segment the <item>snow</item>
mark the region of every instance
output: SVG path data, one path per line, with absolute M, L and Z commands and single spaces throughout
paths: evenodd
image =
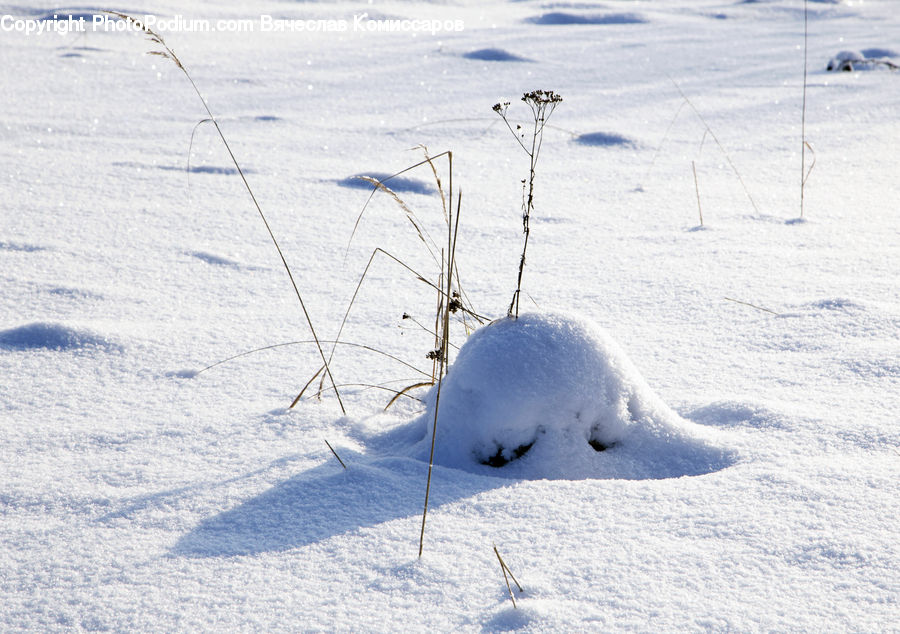
M 426 398 L 428 409 L 416 424 L 427 428 L 426 436 L 415 446 L 418 458 L 429 460 L 433 428 L 437 428 L 435 461 L 439 464 L 489 475 L 491 466 L 508 478 L 666 478 L 703 474 L 726 466 L 735 460 L 703 438 L 705 430 L 680 418 L 657 398 L 626 355 L 606 333 L 584 318 L 565 314 L 523 313 L 517 318 L 503 318 L 483 327 L 467 338 L 441 387 L 439 403 L 435 386 Z
M 345 407 L 316 379 L 294 409 L 287 408 L 322 363 L 278 255 L 225 149 L 185 76 L 168 60 L 152 56 L 142 35 L 120 31 L 60 32 L 67 8 L 3 3 L 0 14 L 43 22 L 41 34 L 1 29 L 3 212 L 0 216 L 0 593 L 2 631 L 891 631 L 900 620 L 900 419 L 900 287 L 898 283 L 897 72 L 882 64 L 831 74 L 825 66 L 841 50 L 895 62 L 900 18 L 892 0 L 810 2 L 806 134 L 815 160 L 799 221 L 804 4 L 796 0 L 608 0 L 604 2 L 253 2 L 232 6 L 193 0 L 152 4 L 160 18 L 253 21 L 254 32 L 164 32 L 214 112 L 283 250 L 321 341 L 332 341 L 372 251 L 381 247 L 434 283 L 440 270 L 395 199 L 376 193 L 349 242 L 372 187 L 353 175 L 388 176 L 443 150 L 453 150 L 453 193 L 463 192 L 457 250 L 460 281 L 477 312 L 499 320 L 468 335 L 457 321 L 442 402 L 423 557 L 417 557 L 428 464 L 431 394 L 423 387 L 384 410 L 393 392 L 431 377 L 435 292 L 387 256 L 374 260 L 343 330 L 335 355 L 332 370 Z M 539 160 L 519 323 L 503 319 L 514 288 L 522 243 L 520 208 L 527 158 L 490 106 L 508 100 L 513 123 L 529 123 L 519 95 L 540 88 L 565 97 L 548 124 Z M 436 182 L 427 164 L 388 182 L 438 245 L 446 234 Z M 354 16 L 439 21 L 452 27 L 438 32 L 353 30 Z M 347 31 L 261 32 L 261 17 L 348 22 Z M 525 588 L 512 607 L 493 545 Z M 480 464 L 486 458 L 534 440 L 532 448 L 501 467 Z M 598 452 L 587 441 L 600 420 L 608 447 Z M 435 162 L 446 195 L 448 162 Z M 87 20 L 96 9 L 71 7 Z M 520 345 L 529 324 L 536 339 Z

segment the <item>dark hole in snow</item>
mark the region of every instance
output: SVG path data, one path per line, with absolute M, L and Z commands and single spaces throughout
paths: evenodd
M 592 438 L 588 441 L 590 445 L 595 451 L 600 452 L 604 451 L 609 448 L 609 445 L 606 445 L 597 440 Z
M 512 451 L 512 457 L 508 458 L 504 455 L 505 451 L 503 447 L 498 447 L 497 452 L 487 459 L 482 462 L 482 464 L 497 468 L 501 467 L 521 457 L 529 451 L 534 444 L 534 440 L 532 442 L 526 445 L 521 445 Z

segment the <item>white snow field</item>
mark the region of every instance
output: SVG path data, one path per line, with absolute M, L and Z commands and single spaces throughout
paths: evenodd
M 100 5 L 61 6 L 39 1 L 0 4 L 3 178 L 0 237 L 0 631 L 250 632 L 898 631 L 900 600 L 900 73 L 884 62 L 900 63 L 900 12 L 894 0 L 809 1 L 805 134 L 808 177 L 800 218 L 804 29 L 802 0 L 681 0 L 366 2 L 127 2 L 111 8 L 143 18 L 150 13 L 209 104 L 281 246 L 320 339 L 332 341 L 373 249 L 383 248 L 418 273 L 376 255 L 340 338 L 330 367 L 341 396 L 315 380 L 294 409 L 288 407 L 322 364 L 291 282 L 235 167 L 184 73 L 139 33 L 93 26 Z M 402 208 L 386 193 L 375 194 L 353 232 L 372 187 L 354 175 L 384 177 L 422 160 L 422 144 L 433 154 L 452 150 L 454 199 L 462 191 L 456 252 L 459 279 L 475 311 L 498 321 L 469 333 L 454 319 L 450 370 L 442 389 L 423 555 L 418 550 L 436 392 L 416 387 L 384 411 L 395 390 L 432 379 L 436 293 L 439 270 Z M 548 121 L 539 158 L 519 321 L 505 319 L 522 255 L 522 180 L 528 178 L 528 158 L 491 106 L 508 100 L 510 122 L 529 125 L 523 92 L 553 89 L 565 98 Z M 438 244 L 446 243 L 439 188 L 427 164 L 388 182 Z M 519 583 L 513 608 L 494 545 Z M 849 51 L 852 71 L 828 72 L 825 65 Z M 434 161 L 448 195 L 448 160 Z M 212 363 L 253 349 L 290 342 L 216 365 Z

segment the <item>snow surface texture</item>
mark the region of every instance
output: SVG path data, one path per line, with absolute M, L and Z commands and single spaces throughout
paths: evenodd
M 347 410 L 343 415 L 330 390 L 287 408 L 321 364 L 289 281 L 232 162 L 186 78 L 140 35 L 113 31 L 36 35 L 0 30 L 0 179 L 0 632 L 275 632 L 896 631 L 900 618 L 900 226 L 897 221 L 898 71 L 826 72 L 826 62 L 842 49 L 896 61 L 900 16 L 895 0 L 810 2 L 806 135 L 816 159 L 806 187 L 804 223 L 798 218 L 804 17 L 800 0 L 381 1 L 317 2 L 164 0 L 118 7 L 171 18 L 254 21 L 255 32 L 169 31 L 164 34 L 203 92 L 270 221 L 322 340 L 332 339 L 374 248 L 387 249 L 433 282 L 439 271 L 403 211 L 385 193 L 374 196 L 348 249 L 348 240 L 370 191 L 354 174 L 396 174 L 430 152 L 453 150 L 453 190 L 463 192 L 457 251 L 460 279 L 477 312 L 501 319 L 512 295 L 522 246 L 521 197 L 528 159 L 490 106 L 508 99 L 513 123 L 528 125 L 522 92 L 553 89 L 565 98 L 545 128 L 521 306 L 537 314 L 574 311 L 590 322 L 575 360 L 603 371 L 589 392 L 555 412 L 570 430 L 539 433 L 531 450 L 499 469 L 478 463 L 471 436 L 434 467 L 423 558 L 417 556 L 426 475 L 427 389 L 414 390 L 383 412 L 392 392 L 431 377 L 434 336 L 401 317 L 405 311 L 430 330 L 436 299 L 432 289 L 386 258 L 374 261 L 341 338 L 388 352 L 408 365 L 363 348 L 338 347 L 332 368 Z M 465 22 L 459 32 L 260 32 L 260 16 L 350 21 L 360 14 Z M 619 387 L 608 403 L 635 401 L 644 417 L 623 416 L 622 437 L 601 453 L 591 447 L 573 413 L 604 410 L 595 386 Z M 435 240 L 443 244 L 443 214 L 433 175 L 427 166 L 403 173 L 395 189 Z M 10 2 L 0 12 L 38 20 L 65 8 L 48 2 Z M 465 351 L 503 331 L 503 320 L 469 339 L 455 320 L 452 342 Z M 513 609 L 492 544 L 524 587 Z M 587 374 L 538 387 L 559 398 Z M 450 382 L 473 357 L 452 349 Z M 201 369 L 252 348 L 297 342 Z M 437 163 L 446 195 L 449 181 L 444 160 Z M 326 438 L 349 467 L 344 470 L 325 445 Z
M 507 477 L 553 478 L 663 478 L 706 473 L 728 465 L 727 453 L 708 443 L 709 432 L 680 418 L 659 400 L 618 345 L 604 332 L 583 318 L 554 314 L 525 314 L 516 319 L 506 318 L 479 329 L 465 342 L 441 387 L 435 460 L 438 464 L 485 473 L 484 465 L 496 466 Z M 426 400 L 429 406 L 420 423 L 426 425 L 429 431 L 417 447 L 418 457 L 427 459 L 430 452 L 437 388 L 433 388 Z

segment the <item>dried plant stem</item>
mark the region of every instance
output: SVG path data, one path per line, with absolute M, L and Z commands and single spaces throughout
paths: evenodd
M 670 80 L 683 99 L 692 110 L 719 148 L 740 183 L 754 210 L 758 213 L 760 213 L 758 208 L 743 179 L 730 157 L 705 119 L 693 103 L 687 96 L 676 81 L 670 76 Z
M 702 210 L 699 192 L 698 180 L 697 175 L 696 166 L 694 161 L 692 161 L 692 167 L 695 186 L 695 191 L 697 200 L 699 217 L 700 225 L 702 227 L 704 223 L 703 222 Z
M 530 165 L 527 196 L 524 204 L 523 223 L 524 241 L 518 270 L 516 291 L 514 293 L 512 301 L 508 310 L 508 315 L 513 315 L 513 306 L 515 307 L 514 314 L 517 319 L 519 312 L 519 302 L 527 249 L 530 235 L 530 216 L 533 209 L 535 169 L 536 165 L 535 142 L 537 135 L 533 138 L 531 153 L 529 151 Z
M 440 346 L 437 388 L 432 426 L 432 433 L 425 496 L 420 534 L 418 556 L 421 558 L 423 552 L 425 527 L 430 496 L 430 491 L 434 462 L 434 454 L 436 443 L 438 416 L 443 378 L 449 363 L 449 347 L 450 299 L 455 259 L 456 240 L 458 233 L 458 226 L 461 207 L 461 192 L 457 197 L 457 207 L 455 219 L 452 213 L 452 197 L 450 198 L 451 204 L 448 218 L 453 224 L 452 228 L 448 225 L 448 241 L 445 277 L 446 283 L 446 301 L 443 306 L 442 319 L 442 334 Z
M 516 602 L 509 581 L 510 577 L 516 585 L 520 593 L 524 591 L 522 587 L 516 579 L 511 571 L 501 556 L 495 544 L 494 543 L 493 549 L 499 561 L 509 595 L 514 608 L 517 608 Z
M 407 392 L 411 390 L 423 387 L 430 387 L 435 383 L 432 381 L 425 381 L 412 384 L 401 390 L 396 393 L 391 399 L 385 407 L 384 410 L 385 411 L 391 407 L 401 396 L 408 396 Z
M 327 440 L 328 439 L 323 439 L 325 443 L 331 451 L 334 456 L 345 470 L 348 469 L 346 465 L 331 445 Z
M 807 53 L 808 31 L 808 1 L 804 0 L 804 41 L 803 74 L 802 109 L 801 118 L 801 152 L 800 207 L 800 218 L 802 219 L 804 215 L 805 199 L 805 185 L 807 177 L 805 164 L 805 153 L 807 146 L 805 130 L 806 112 L 807 76 Z
M 258 352 L 289 346 L 308 344 L 314 344 L 316 340 L 299 340 L 268 345 L 256 348 L 234 355 L 211 364 L 196 372 L 196 375 L 236 359 Z M 323 344 L 332 344 L 350 347 L 368 351 L 381 355 L 397 362 L 427 377 L 428 373 L 418 368 L 394 355 L 364 344 L 344 341 L 337 342 L 324 340 L 318 341 Z M 317 376 L 324 368 L 320 368 L 319 372 L 316 373 Z
M 757 310 L 772 314 L 780 317 L 780 314 L 776 312 L 766 308 L 755 305 L 754 304 L 731 298 L 727 297 L 723 299 L 753 308 Z
M 338 388 L 353 387 L 363 388 L 363 390 L 380 390 L 392 393 L 391 394 L 403 396 L 411 400 L 421 402 L 423 400 L 405 393 L 406 389 L 400 390 L 390 387 L 386 384 L 356 383 L 342 383 L 337 386 Z M 406 382 L 412 379 L 406 379 L 397 379 L 386 382 L 388 383 Z M 324 391 L 332 390 L 335 388 L 329 387 Z
M 534 186 L 537 164 L 543 140 L 543 133 L 546 123 L 558 104 L 562 101 L 562 97 L 551 91 L 536 90 L 523 95 L 522 99 L 531 109 L 533 117 L 533 128 L 531 136 L 530 149 L 523 140 L 524 135 L 516 131 L 520 126 L 514 130 L 507 117 L 509 102 L 494 104 L 493 109 L 503 120 L 519 145 L 529 157 L 530 162 L 528 179 L 522 181 L 523 185 L 522 218 L 525 237 L 517 275 L 517 286 L 508 309 L 508 316 L 517 318 L 519 313 L 519 302 L 527 250 L 530 234 L 530 216 L 534 209 Z
M 107 10 L 108 14 L 118 17 L 132 24 L 146 34 L 151 42 L 160 46 L 163 50 L 150 51 L 150 53 L 170 60 L 180 69 L 188 80 L 202 104 L 215 128 L 256 208 L 276 249 L 289 278 L 299 302 L 303 313 L 325 367 L 325 371 L 334 389 L 342 413 L 346 413 L 339 391 L 331 374 L 330 368 L 310 316 L 293 275 L 283 253 L 247 179 L 215 117 L 212 113 L 207 103 L 192 77 L 175 53 L 165 42 L 161 36 L 138 20 L 126 14 Z

